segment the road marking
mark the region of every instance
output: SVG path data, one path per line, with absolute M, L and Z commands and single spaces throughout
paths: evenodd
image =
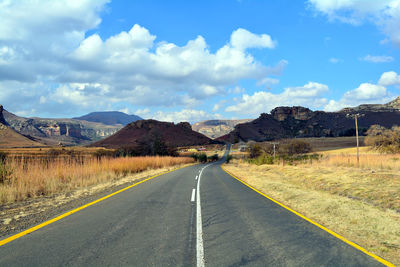
M 196 176 L 195 180 L 199 179 L 198 178 L 198 176 Z
M 196 189 L 192 189 L 191 200 L 191 202 L 194 202 L 195 201 L 195 197 Z
M 60 215 L 55 218 L 52 219 L 44 222 L 36 226 L 30 228 L 24 231 L 9 237 L 2 240 L 0 240 L 0 247 L 10 242 L 33 232 L 50 224 L 60 220 L 70 215 L 86 208 L 95 204 L 111 197 L 122 192 L 140 184 L 157 177 L 183 168 L 188 167 L 189 166 L 183 166 L 185 167 L 180 167 L 175 169 L 158 174 L 143 180 L 132 185 L 126 187 L 108 195 L 89 203 L 70 211 Z
M 200 192 L 200 182 L 202 173 L 205 168 L 209 166 L 210 165 L 207 165 L 201 169 L 200 172 L 198 179 L 197 186 L 196 217 L 196 233 L 197 231 L 196 240 L 196 249 L 197 263 L 197 267 L 205 267 L 204 254 L 203 236 L 202 227 L 201 207 Z
M 261 192 L 255 188 L 238 178 L 228 171 L 221 165 L 222 170 L 223 170 L 232 177 L 234 178 L 246 186 L 263 196 L 277 204 L 289 211 L 300 217 L 314 225 L 325 231 L 339 239 L 351 246 L 357 249 L 370 256 L 379 262 L 387 266 L 391 267 L 395 267 L 395 265 L 376 255 L 368 251 L 362 247 L 349 240 L 344 237 L 312 220 L 303 215 L 288 207 L 274 199 Z

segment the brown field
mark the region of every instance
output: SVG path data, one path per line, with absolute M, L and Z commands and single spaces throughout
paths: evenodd
M 84 147 L 84 154 L 78 154 L 76 153 L 69 156 L 65 154 L 49 157 L 44 149 L 40 150 L 34 150 L 30 149 L 29 152 L 22 150 L 13 150 L 3 166 L 3 176 L 0 176 L 0 204 L 11 203 L 39 196 L 47 196 L 59 193 L 68 192 L 72 190 L 119 179 L 129 174 L 137 173 L 151 169 L 158 169 L 185 164 L 192 163 L 194 159 L 183 157 L 151 157 L 97 158 L 89 154 L 93 152 Z M 37 153 L 35 157 L 32 153 Z
M 300 162 L 291 165 L 279 163 L 272 165 L 251 165 L 244 160 L 237 159 L 226 165 L 227 170 L 256 188 L 286 205 L 369 250 L 395 264 L 400 264 L 400 154 L 380 154 L 364 146 L 360 151 L 360 167 L 356 168 L 356 148 L 349 148 L 322 152 L 323 156 L 321 160 Z

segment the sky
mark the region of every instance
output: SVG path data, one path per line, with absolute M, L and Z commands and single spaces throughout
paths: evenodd
M 205 0 L 197 1 L 129 0 L 64 0 L 52 1 L 0 0 L 0 103 L 9 111 L 24 117 L 70 118 L 96 111 L 116 110 L 162 121 L 188 121 L 192 123 L 209 119 L 229 119 L 256 118 L 262 113 L 268 113 L 277 106 L 304 106 L 313 110 L 336 111 L 346 107 L 369 103 L 386 103 L 400 95 L 400 0 L 268 0 Z

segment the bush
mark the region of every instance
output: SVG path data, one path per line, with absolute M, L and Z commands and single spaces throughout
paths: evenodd
M 229 161 L 232 160 L 233 156 L 231 155 L 227 155 L 226 159 L 226 163 L 227 163 L 231 162 Z
M 299 140 L 293 140 L 289 142 L 289 143 L 281 145 L 279 148 L 279 153 L 284 155 L 288 155 L 305 154 L 311 152 L 312 150 L 311 144 L 307 142 Z
M 250 163 L 258 165 L 269 164 L 274 164 L 274 157 L 269 155 L 263 154 L 258 157 L 253 159 L 250 159 L 249 162 Z
M 371 146 L 380 151 L 386 153 L 400 153 L 400 127 L 395 126 L 390 129 L 377 125 L 371 126 L 367 132 L 367 136 L 364 142 L 365 144 Z
M 260 144 L 255 143 L 255 144 L 250 145 L 250 152 L 249 157 L 252 158 L 256 158 L 262 155 L 263 153 L 263 152 L 262 148 Z
M 214 154 L 214 155 L 208 157 L 208 161 L 218 161 L 219 157 L 218 154 Z

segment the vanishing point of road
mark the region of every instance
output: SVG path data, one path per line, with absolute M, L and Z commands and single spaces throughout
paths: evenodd
M 232 177 L 221 169 L 222 160 L 212 164 L 200 164 L 187 167 L 156 177 L 65 217 L 19 238 L 0 246 L 0 266 L 243 266 L 384 266 L 378 261 L 259 194 Z

